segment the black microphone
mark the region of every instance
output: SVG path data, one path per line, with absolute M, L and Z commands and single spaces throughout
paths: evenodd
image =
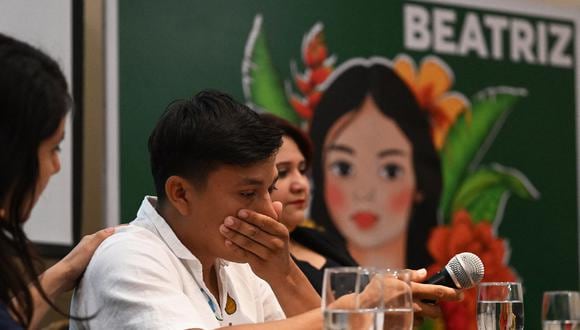
M 426 280 L 425 283 L 429 284 L 440 285 L 456 289 L 464 290 L 476 286 L 484 278 L 484 265 L 478 256 L 472 253 L 464 252 L 454 256 L 441 271 L 440 271 Z M 435 303 L 433 300 L 422 300 L 423 302 L 430 303 Z
M 484 273 L 484 265 L 478 256 L 472 253 L 464 252 L 454 256 L 441 271 L 427 279 L 425 283 L 439 285 L 461 290 L 470 288 L 475 286 L 483 279 Z

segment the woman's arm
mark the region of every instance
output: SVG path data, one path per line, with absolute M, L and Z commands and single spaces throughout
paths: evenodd
M 39 281 L 42 288 L 52 303 L 61 294 L 74 288 L 87 266 L 97 247 L 107 238 L 115 232 L 115 228 L 107 228 L 90 235 L 85 236 L 73 250 L 66 256 L 39 276 Z M 33 300 L 34 308 L 33 317 L 29 328 L 38 328 L 42 319 L 50 307 L 35 286 L 30 284 L 29 289 Z

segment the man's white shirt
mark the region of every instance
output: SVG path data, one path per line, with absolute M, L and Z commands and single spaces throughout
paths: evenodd
M 214 297 L 203 282 L 201 263 L 179 240 L 166 222 L 155 209 L 156 198 L 145 197 L 135 220 L 102 243 L 95 253 L 73 297 L 71 315 L 84 317 L 96 314 L 90 321 L 71 321 L 71 329 L 188 329 L 192 328 L 211 329 L 222 326 L 255 323 L 284 319 L 284 314 L 273 292 L 268 284 L 253 273 L 249 265 L 217 260 L 216 265 L 220 297 Z

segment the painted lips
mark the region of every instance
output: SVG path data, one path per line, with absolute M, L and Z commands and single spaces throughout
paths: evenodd
M 368 230 L 372 228 L 376 223 L 378 221 L 378 217 L 376 214 L 368 212 L 358 212 L 352 216 L 352 218 L 357 226 L 362 230 Z

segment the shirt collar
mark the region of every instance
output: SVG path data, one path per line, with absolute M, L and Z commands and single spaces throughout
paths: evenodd
M 153 196 L 145 196 L 137 214 L 137 217 L 143 219 L 152 223 L 162 239 L 166 244 L 179 259 L 193 261 L 194 264 L 201 269 L 201 264 L 197 258 L 184 246 L 164 219 L 157 211 L 155 207 L 157 203 L 157 197 Z M 215 265 L 219 267 L 223 266 L 227 266 L 229 262 L 220 258 L 218 258 Z

